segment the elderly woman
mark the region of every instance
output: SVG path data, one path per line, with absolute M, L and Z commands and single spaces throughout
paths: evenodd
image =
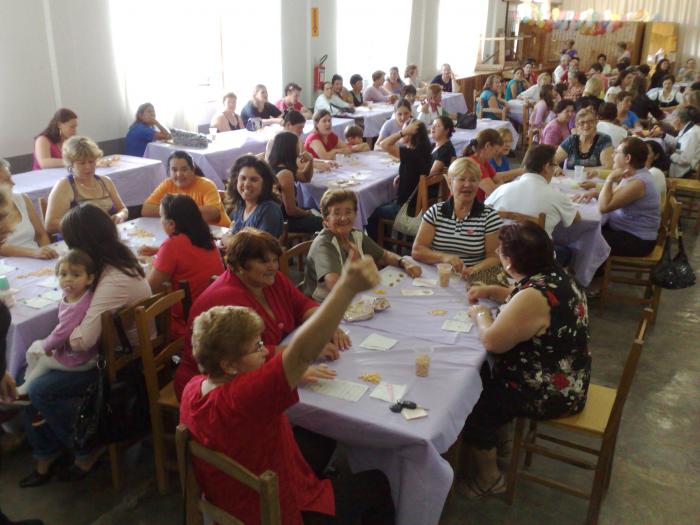
M 220 132 L 232 131 L 234 130 L 243 129 L 245 126 L 240 116 L 234 111 L 236 110 L 237 96 L 232 92 L 227 92 L 222 98 L 223 107 L 222 112 L 213 116 L 209 127 L 215 127 Z
M 77 115 L 72 110 L 65 108 L 61 108 L 54 115 L 47 126 L 35 139 L 33 157 L 33 169 L 59 168 L 65 166 L 62 158 L 62 148 L 65 141 L 76 134 L 78 123 Z
M 682 94 L 678 89 L 674 88 L 675 79 L 674 79 L 673 75 L 666 75 L 662 80 L 662 85 L 661 89 L 653 90 L 649 96 L 650 100 L 656 102 L 660 108 L 671 108 L 680 105 L 682 102 Z
M 170 156 L 168 160 L 169 177 L 160 184 L 145 201 L 142 208 L 142 215 L 148 217 L 160 217 L 160 203 L 166 194 L 184 194 L 190 196 L 198 206 L 205 221 L 210 224 L 226 227 L 230 226 L 230 220 L 226 214 L 217 189 L 214 183 L 202 175 L 200 169 L 195 167 L 192 157 L 186 151 L 175 151 Z
M 372 74 L 372 84 L 365 89 L 363 95 L 364 100 L 368 102 L 383 103 L 393 103 L 398 97 L 397 95 L 392 93 L 386 89 L 383 85 L 385 81 L 385 72 L 378 70 Z
M 352 153 L 353 149 L 339 139 L 332 129 L 332 120 L 331 113 L 326 110 L 320 110 L 314 114 L 314 130 L 306 138 L 304 145 L 305 149 L 316 159 L 329 160 L 335 160 L 336 154 L 347 154 Z
M 381 143 L 385 138 L 400 131 L 404 126 L 412 117 L 412 104 L 407 100 L 402 98 L 397 101 L 394 107 L 394 111 L 393 118 L 387 120 L 381 127 L 374 149 L 377 150 L 382 150 Z
M 469 313 L 478 328 L 480 341 L 496 361 L 491 369 L 487 363 L 482 369 L 483 390 L 465 424 L 463 434 L 465 441 L 474 448 L 478 475 L 466 487 L 466 494 L 470 499 L 505 492 L 505 482 L 498 468 L 496 448 L 499 428 L 516 418 L 524 416 L 539 420 L 558 418 L 579 413 L 585 406 L 590 375 L 591 357 L 588 347 L 588 317 L 585 297 L 567 274 L 555 265 L 552 242 L 546 232 L 536 224 L 526 221 L 503 227 L 499 235 L 498 255 L 503 266 L 516 283 L 512 288 L 493 286 L 472 286 L 468 293 L 469 303 L 475 303 L 483 299 L 504 303 L 499 309 L 497 317 L 493 319 L 490 306 L 478 304 L 470 308 Z
M 314 233 L 320 230 L 322 226 L 321 218 L 308 209 L 303 208 L 298 205 L 296 196 L 297 188 L 297 182 L 301 181 L 300 174 L 305 173 L 312 160 L 309 155 L 302 154 L 297 137 L 290 132 L 282 132 L 275 137 L 269 159 L 273 174 L 275 174 L 281 197 L 283 212 L 288 224 L 288 232 Z
M 384 249 L 361 231 L 353 229 L 357 213 L 357 198 L 354 192 L 346 189 L 326 190 L 321 200 L 321 211 L 323 218 L 324 228 L 314 240 L 309 253 L 305 269 L 304 292 L 318 301 L 323 301 L 338 282 L 345 262 L 349 257 L 351 249 L 358 251 L 360 255 L 369 254 L 379 266 L 390 265 L 404 269 L 411 278 L 421 276 L 421 268 L 406 258 Z
M 169 140 L 171 136 L 167 129 L 160 124 L 156 118 L 156 113 L 153 104 L 149 103 L 145 103 L 138 106 L 134 121 L 130 126 L 125 139 L 125 154 L 134 156 L 143 157 L 148 143 L 158 140 Z
M 447 176 L 452 196 L 448 200 L 432 205 L 424 215 L 412 249 L 412 256 L 416 261 L 429 264 L 448 263 L 452 265 L 454 271 L 467 278 L 474 272 L 490 267 L 498 262 L 495 251 L 498 243 L 498 231 L 502 224 L 502 220 L 496 211 L 486 206 L 476 198 L 481 178 L 481 172 L 477 163 L 467 158 L 459 158 L 450 165 Z
M 226 268 L 223 274 L 203 292 L 193 304 L 190 313 L 190 324 L 201 313 L 215 306 L 244 306 L 253 310 L 263 319 L 264 327 L 261 336 L 262 343 L 274 351 L 283 351 L 279 345 L 284 338 L 310 318 L 318 308 L 318 304 L 298 290 L 290 280 L 279 271 L 279 258 L 282 253 L 278 240 L 267 233 L 251 228 L 245 228 L 236 234 L 227 248 L 225 258 Z M 186 338 L 181 364 L 177 368 L 175 379 L 175 391 L 179 399 L 185 386 L 192 377 L 198 374 L 197 366 L 193 358 L 191 345 Z M 337 359 L 340 355 L 339 350 L 349 349 L 350 341 L 344 331 L 335 329 L 322 354 L 327 359 Z M 333 378 L 336 373 L 324 366 L 312 367 L 312 373 L 319 377 Z
M 71 209 L 61 220 L 60 228 L 62 236 L 70 249 L 78 249 L 87 253 L 95 264 L 97 271 L 96 285 L 91 303 L 82 321 L 69 336 L 70 348 L 75 352 L 86 352 L 95 349 L 99 342 L 102 328 L 102 314 L 134 303 L 151 295 L 151 290 L 144 276 L 143 269 L 130 249 L 120 242 L 116 227 L 109 217 L 95 206 L 81 206 Z M 48 483 L 58 471 L 59 459 L 63 457 L 65 451 L 73 449 L 73 431 L 75 415 L 80 399 L 96 378 L 95 369 L 80 372 L 52 370 L 32 381 L 28 394 L 31 404 L 25 411 L 24 417 L 27 436 L 36 460 L 35 470 L 20 481 L 20 487 L 32 487 Z M 66 481 L 80 481 L 92 471 L 104 449 L 88 450 L 73 450 L 75 461 L 69 468 L 59 473 L 59 478 Z M 40 426 L 31 425 L 39 413 L 46 422 Z M 128 330 L 127 335 L 135 341 L 135 330 Z
M 569 75 L 568 86 L 564 93 L 563 98 L 572 100 L 577 101 L 583 94 L 584 86 L 587 80 L 585 74 L 578 71 Z
M 298 402 L 297 387 L 308 374 L 309 364 L 320 356 L 327 340 L 333 333 L 354 296 L 380 282 L 376 267 L 370 258 L 355 259 L 347 265 L 333 293 L 313 317 L 298 330 L 283 353 L 271 355 L 260 340 L 265 338 L 265 318 L 252 307 L 216 306 L 198 315 L 194 321 L 192 343 L 194 355 L 204 375 L 198 375 L 187 386 L 181 402 L 181 422 L 186 425 L 194 440 L 231 458 L 256 475 L 268 470 L 275 471 L 279 481 L 281 523 L 349 523 L 348 517 L 352 516 L 363 523 L 394 524 L 394 512 L 386 479 L 378 470 L 327 479 L 317 473 L 325 467 L 313 458 L 298 439 L 285 414 L 286 410 Z M 232 479 L 195 463 L 195 473 L 207 500 L 247 523 L 260 523 L 260 508 L 251 491 Z
M 600 192 L 594 190 L 586 193 L 577 195 L 574 199 L 584 202 L 594 197 L 598 197 L 598 207 L 601 213 L 607 214 L 607 221 L 603 228 L 603 235 L 611 248 L 611 255 L 628 256 L 644 256 L 649 254 L 655 247 L 660 221 L 660 196 L 652 175 L 646 168 L 646 163 L 649 153 L 644 141 L 635 137 L 628 137 L 615 149 L 613 169 L 607 177 Z
M 517 98 L 520 94 L 524 92 L 526 88 L 526 84 L 524 70 L 522 67 L 519 67 L 514 70 L 513 78 L 508 81 L 505 92 L 505 100 L 508 101 Z
M 477 101 L 477 114 L 481 114 L 482 117 L 494 120 L 506 120 L 508 113 L 508 102 L 500 97 L 500 93 L 502 88 L 502 83 L 500 75 L 490 75 L 486 80 L 481 93 Z
M 120 223 L 128 219 L 128 210 L 125 206 L 112 180 L 106 176 L 98 176 L 95 172 L 98 160 L 102 157 L 103 153 L 91 139 L 79 136 L 73 136 L 63 144 L 63 160 L 70 174 L 56 183 L 49 194 L 45 222 L 46 229 L 49 234 L 57 233 L 61 219 L 69 209 L 85 204 L 93 205 L 108 214 L 115 223 Z
M 12 205 L 7 207 L 7 212 L 3 220 L 3 226 L 9 232 L 0 247 L 0 255 L 8 257 L 28 257 L 40 259 L 52 259 L 58 256 L 57 252 L 49 246 L 50 240 L 42 222 L 37 213 L 34 205 L 26 194 L 18 194 L 11 192 Z M 10 163 L 0 157 L 0 186 L 4 186 L 10 189 L 14 186 L 10 171 Z
M 455 91 L 456 86 L 454 84 L 454 74 L 451 68 L 450 64 L 445 63 L 441 67 L 441 72 L 432 79 L 431 84 L 439 84 L 444 92 L 451 92 Z
M 300 95 L 302 90 L 301 86 L 293 82 L 289 82 L 284 89 L 284 97 L 275 104 L 278 109 L 283 112 L 293 110 L 300 112 L 305 118 L 311 118 L 312 114 L 310 110 L 304 106 L 300 99 Z
M 390 68 L 389 73 L 389 78 L 384 82 L 384 88 L 390 92 L 397 95 L 400 94 L 402 88 L 404 84 L 400 77 L 398 67 L 395 66 Z
M 245 155 L 238 158 L 231 169 L 227 193 L 229 201 L 232 205 L 230 234 L 232 235 L 244 228 L 251 227 L 267 232 L 278 238 L 282 235 L 284 219 L 278 196 L 275 190 L 277 181 L 269 165 L 265 161 L 257 159 L 254 155 Z
M 262 83 L 255 86 L 252 99 L 244 107 L 241 112 L 241 116 L 244 126 L 248 126 L 248 120 L 252 118 L 260 119 L 262 125 L 279 124 L 282 120 L 281 116 L 282 112 L 274 105 L 268 101 L 268 93 L 266 87 Z
M 323 82 L 323 92 L 318 96 L 314 105 L 314 112 L 315 114 L 322 110 L 327 111 L 332 115 L 336 115 L 349 112 L 354 111 L 354 107 L 342 99 L 334 92 L 332 82 Z
M 169 195 L 164 197 L 160 205 L 161 226 L 168 237 L 156 251 L 152 267 L 147 275 L 147 279 L 153 293 L 161 292 L 165 283 L 170 283 L 173 290 L 178 289 L 180 281 L 184 280 L 188 283 L 192 302 L 196 299 L 210 283 L 211 276 L 221 274 L 224 270 L 220 255 L 208 226 L 194 201 L 187 195 Z M 187 320 L 184 316 L 182 307 L 179 303 L 172 310 L 172 328 L 174 336 L 185 335 Z M 144 255 L 153 255 L 152 249 L 145 247 L 138 252 Z
M 597 132 L 597 114 L 590 108 L 584 108 L 576 114 L 576 124 L 577 134 L 571 135 L 560 144 L 555 155 L 555 162 L 560 165 L 565 159 L 567 170 L 579 165 L 590 168 L 601 167 L 607 169 L 611 168 L 613 151 L 610 136 Z
M 671 164 L 669 172 L 670 176 L 675 178 L 688 176 L 693 170 L 697 170 L 700 165 L 700 110 L 694 106 L 684 106 L 675 111 L 673 122 L 678 132 L 677 136 L 666 135 L 664 139 L 669 150 L 674 152 L 671 155 Z

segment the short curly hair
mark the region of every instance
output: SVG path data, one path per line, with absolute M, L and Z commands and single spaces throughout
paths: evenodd
M 353 191 L 345 189 L 328 189 L 323 195 L 320 202 L 320 208 L 323 218 L 326 218 L 329 214 L 332 206 L 345 202 L 351 202 L 356 212 L 358 208 L 358 202 L 356 194 Z
M 246 268 L 249 261 L 254 260 L 264 261 L 271 255 L 278 258 L 283 254 L 278 239 L 267 232 L 250 227 L 245 227 L 233 236 L 226 250 L 225 259 L 227 265 L 230 269 L 235 271 L 239 268 Z
M 225 375 L 220 364 L 222 360 L 227 359 L 234 361 L 243 357 L 244 345 L 253 339 L 259 337 L 265 325 L 259 315 L 250 308 L 238 306 L 215 306 L 195 317 L 193 323 L 192 350 L 194 358 L 202 372 L 212 377 L 217 378 Z
M 87 137 L 75 135 L 64 142 L 62 149 L 62 156 L 65 164 L 68 169 L 72 169 L 73 164 L 77 161 L 86 159 L 97 160 L 103 156 L 103 152 L 94 141 Z

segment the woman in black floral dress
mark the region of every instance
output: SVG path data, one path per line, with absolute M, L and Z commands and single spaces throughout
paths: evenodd
M 474 447 L 478 473 L 467 489 L 467 496 L 474 497 L 503 492 L 506 484 L 498 469 L 496 458 L 497 430 L 517 416 L 525 416 L 540 420 L 557 418 L 578 413 L 584 408 L 590 376 L 591 358 L 588 348 L 588 315 L 585 297 L 566 273 L 554 264 L 553 245 L 547 233 L 535 223 L 527 222 L 504 226 L 499 233 L 500 246 L 497 252 L 503 266 L 516 283 L 512 289 L 494 286 L 473 287 L 468 291 L 471 304 L 486 299 L 504 303 L 494 321 L 489 306 L 479 304 L 471 307 L 470 315 L 478 326 L 480 339 L 495 361 L 491 367 L 487 362 L 482 369 L 483 392 L 466 422 L 464 433 L 465 440 Z

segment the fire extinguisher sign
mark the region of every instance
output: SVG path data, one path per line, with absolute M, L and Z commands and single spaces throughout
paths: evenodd
M 319 36 L 319 7 L 311 7 L 311 36 L 315 38 Z

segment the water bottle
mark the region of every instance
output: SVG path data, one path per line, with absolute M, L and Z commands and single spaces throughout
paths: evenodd
M 15 301 L 12 292 L 10 289 L 9 281 L 6 276 L 0 276 L 0 300 L 9 308 L 15 305 Z

